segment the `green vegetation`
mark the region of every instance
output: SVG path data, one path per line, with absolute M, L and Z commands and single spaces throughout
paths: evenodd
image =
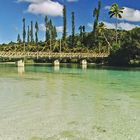
M 117 4 L 113 4 L 110 8 L 108 14 L 109 15 L 111 19 L 113 16 L 116 20 L 115 24 L 117 28 L 113 29 L 107 29 L 107 28 L 103 22 L 98 22 L 101 20 L 99 20 L 101 12 L 100 13 L 101 7 L 101 1 L 99 0 L 97 8 L 94 9 L 93 12 L 94 21 L 93 26 L 93 30 L 90 32 L 86 32 L 86 30 L 85 25 L 81 25 L 78 27 L 79 31 L 79 33 L 75 33 L 75 12 L 71 12 L 71 26 L 72 28 L 71 35 L 67 36 L 67 11 L 66 6 L 64 6 L 63 13 L 63 23 L 62 44 L 60 39 L 61 38 L 57 39 L 57 33 L 55 25 L 53 24 L 51 19 L 50 19 L 46 16 L 44 22 L 45 20 L 45 41 L 40 41 L 38 35 L 39 29 L 38 22 L 35 23 L 35 26 L 33 26 L 33 21 L 31 21 L 31 25 L 29 26 L 28 24 L 27 33 L 27 37 L 26 34 L 26 27 L 25 18 L 23 18 L 23 25 L 22 40 L 20 34 L 18 34 L 16 43 L 12 42 L 8 44 L 1 44 L 0 47 L 0 51 L 42 51 L 61 52 L 59 51 L 68 52 L 87 52 L 106 53 L 110 53 L 109 59 L 105 60 L 105 64 L 109 65 L 120 66 L 140 66 L 140 28 L 136 28 L 129 31 L 122 30 L 118 29 L 118 18 L 122 18 L 123 8 L 120 8 Z M 35 35 L 34 32 L 34 27 L 35 29 Z M 34 34 L 35 36 L 35 41 L 34 38 Z

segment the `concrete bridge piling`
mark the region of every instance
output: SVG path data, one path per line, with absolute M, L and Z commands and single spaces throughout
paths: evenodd
M 58 59 L 53 62 L 54 66 L 59 66 L 60 65 L 60 61 Z
M 80 65 L 87 65 L 87 61 L 88 60 L 84 59 L 83 60 L 82 59 L 80 63 L 82 64 Z
M 25 65 L 23 60 L 20 60 L 16 62 L 16 66 L 19 67 L 24 67 Z

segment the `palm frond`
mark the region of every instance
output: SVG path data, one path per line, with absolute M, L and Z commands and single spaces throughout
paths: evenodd
M 111 11 L 108 12 L 109 16 L 110 15 L 114 13 Z
M 122 18 L 122 15 L 120 14 L 117 15 L 119 16 L 117 17 Z
M 115 14 L 114 13 L 110 15 L 110 18 L 112 18 Z

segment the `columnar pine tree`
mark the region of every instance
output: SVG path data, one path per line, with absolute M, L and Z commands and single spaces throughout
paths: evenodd
M 93 13 L 93 17 L 95 17 L 93 28 L 94 36 L 96 33 L 96 29 L 98 25 L 100 13 L 101 7 L 101 1 L 99 0 L 98 3 L 98 7 L 94 9 Z
M 57 36 L 57 31 L 55 26 L 53 26 L 53 39 L 55 40 Z
M 67 28 L 66 30 L 67 26 L 66 28 L 67 21 L 66 16 L 66 6 L 64 6 L 63 11 L 63 40 L 66 44 L 66 34 L 67 34 L 66 32 Z
M 72 44 L 71 42 L 72 46 L 73 47 L 74 47 L 74 43 L 75 35 L 75 16 L 73 11 L 72 13 Z
M 54 27 L 53 25 L 51 31 L 52 29 L 51 33 L 52 31 L 52 40 L 55 40 L 57 36 L 57 33 L 55 25 Z
M 82 40 L 83 36 L 83 26 L 81 24 L 79 28 L 80 34 L 80 40 Z
M 17 39 L 17 43 L 21 43 L 20 33 L 19 35 L 18 33 Z
M 35 31 L 36 29 L 35 34 L 35 41 L 37 45 L 38 42 L 38 33 L 39 29 L 37 21 L 35 24 Z
M 85 36 L 85 26 L 80 25 L 79 29 L 80 33 L 80 40 L 82 44 L 83 42 L 83 40 Z
M 28 25 L 27 37 L 27 42 L 30 43 L 30 27 Z
M 25 20 L 25 18 L 23 18 L 23 38 L 24 50 L 25 52 L 25 45 L 26 33 Z
M 50 40 L 49 27 L 49 23 L 47 15 L 45 18 L 45 29 L 46 27 L 45 36 L 45 42 L 48 42 Z
M 53 33 L 52 30 L 53 32 L 52 28 L 53 30 L 52 20 L 50 18 L 48 25 L 49 34 L 50 38 L 50 50 L 52 50 L 52 37 Z
M 85 26 L 82 27 L 83 33 L 83 39 L 85 36 L 85 29 L 86 31 Z
M 33 21 L 31 21 L 31 30 L 30 31 L 31 43 L 34 43 L 34 39 L 33 32 Z
M 53 29 L 52 20 L 50 18 L 48 25 L 49 29 L 49 33 L 50 39 L 52 39 Z

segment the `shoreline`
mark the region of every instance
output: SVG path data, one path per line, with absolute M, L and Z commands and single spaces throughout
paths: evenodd
M 128 70 L 134 69 L 132 70 L 136 69 L 134 70 L 140 70 L 140 66 L 134 66 L 130 65 L 126 66 L 114 66 L 103 64 L 89 63 L 87 64 L 87 68 L 97 68 L 108 69 L 112 70 L 110 69 L 114 69 L 117 70 L 115 69 L 120 70 L 127 70 L 130 69 Z M 39 63 L 33 62 L 35 63 L 30 62 L 32 63 L 25 63 L 25 67 L 31 65 L 38 66 L 42 66 L 40 65 L 45 66 L 54 66 L 53 63 Z M 83 66 L 79 63 L 60 63 L 60 67 L 67 66 L 75 65 L 79 66 Z M 14 62 L 0 62 L 0 65 L 16 65 L 16 63 Z

